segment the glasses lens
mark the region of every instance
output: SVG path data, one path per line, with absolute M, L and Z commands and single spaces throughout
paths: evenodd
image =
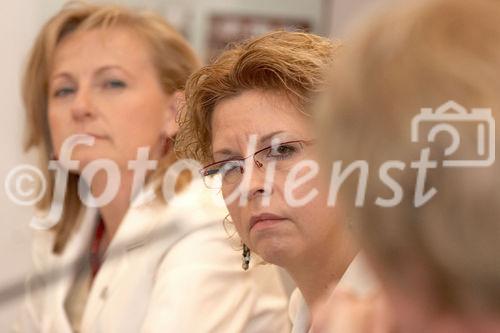
M 221 188 L 223 184 L 233 184 L 239 181 L 243 173 L 243 169 L 244 161 L 234 160 L 232 161 L 227 161 L 215 164 L 209 167 L 205 168 L 202 172 L 205 183 L 209 188 L 217 189 Z
M 222 180 L 221 176 L 218 172 L 218 169 L 216 165 L 208 167 L 202 169 L 202 174 L 204 182 L 207 187 L 211 189 L 217 189 L 221 188 Z
M 260 152 L 256 155 L 256 159 L 262 163 L 267 164 L 271 162 L 275 162 L 279 165 L 283 165 L 296 160 L 299 157 L 303 150 L 303 146 L 301 142 L 294 141 L 296 142 L 287 142 L 275 145 L 268 148 Z

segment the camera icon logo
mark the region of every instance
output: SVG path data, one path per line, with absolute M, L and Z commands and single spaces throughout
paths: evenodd
M 434 142 L 438 134 L 444 132 L 448 133 L 451 137 L 451 143 L 444 151 L 445 156 L 451 156 L 459 150 L 461 142 L 460 132 L 458 131 L 457 126 L 466 124 L 475 128 L 476 138 L 477 142 L 475 143 L 476 155 L 474 159 L 448 159 L 443 161 L 443 167 L 487 167 L 492 165 L 495 161 L 495 121 L 489 108 L 472 108 L 470 112 L 463 106 L 453 101 L 449 101 L 434 110 L 431 108 L 422 108 L 421 113 L 417 115 L 412 119 L 411 128 L 411 141 L 415 143 L 420 141 L 419 130 L 425 124 L 432 125 L 429 130 L 427 136 L 427 142 Z

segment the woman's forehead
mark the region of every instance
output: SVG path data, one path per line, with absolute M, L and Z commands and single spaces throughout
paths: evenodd
M 72 68 L 83 60 L 83 64 L 89 66 L 104 63 L 119 63 L 123 65 L 142 67 L 151 63 L 151 59 L 147 45 L 139 37 L 139 36 L 126 27 L 111 27 L 109 28 L 98 28 L 87 30 L 79 30 L 71 33 L 64 37 L 55 49 L 54 56 L 53 71 L 63 67 L 67 67 Z M 135 52 L 128 52 L 132 47 Z
M 221 134 L 234 132 L 237 133 L 251 132 L 251 134 L 266 134 L 270 131 L 274 131 L 283 130 L 306 126 L 308 122 L 302 113 L 284 96 L 278 93 L 249 90 L 237 96 L 225 99 L 217 104 L 214 109 L 211 119 L 211 127 L 213 131 L 213 137 Z
M 239 152 L 246 149 L 251 141 L 259 147 L 270 144 L 273 138 L 286 139 L 301 139 L 310 136 L 310 121 L 302 114 L 296 108 L 288 99 L 279 94 L 272 94 L 255 91 L 250 91 L 219 103 L 215 108 L 211 119 L 212 135 L 212 150 L 214 154 L 220 151 L 230 151 Z

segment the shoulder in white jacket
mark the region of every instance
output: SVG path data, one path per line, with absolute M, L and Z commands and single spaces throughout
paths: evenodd
M 129 210 L 107 251 L 105 259 L 92 285 L 82 319 L 82 332 L 126 333 L 131 332 L 163 332 L 188 333 L 221 332 L 235 333 L 288 332 L 289 326 L 286 311 L 287 300 L 277 269 L 270 265 L 255 266 L 245 273 L 241 267 L 241 255 L 231 243 L 222 223 L 227 213 L 220 198 L 216 198 L 200 181 L 196 181 L 166 205 L 155 201 Z M 97 211 L 89 208 L 82 214 L 80 226 L 69 242 L 63 254 L 58 256 L 51 253 L 53 237 L 49 231 L 42 231 L 36 236 L 33 253 L 36 271 L 27 284 L 26 300 L 19 324 L 20 332 L 72 332 L 64 307 L 64 303 L 76 273 L 76 262 L 87 253 L 96 222 Z

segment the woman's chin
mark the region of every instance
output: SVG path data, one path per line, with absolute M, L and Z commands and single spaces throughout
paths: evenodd
M 293 258 L 296 251 L 292 243 L 287 240 L 273 239 L 260 239 L 257 243 L 256 241 L 254 252 L 258 254 L 264 261 L 279 266 L 286 267 L 288 262 Z
M 76 162 L 78 167 L 77 168 L 80 172 L 92 164 L 93 168 L 100 170 L 103 169 L 110 168 L 110 163 L 115 165 L 119 170 L 123 165 L 127 166 L 128 161 L 124 160 L 123 156 L 118 156 L 112 152 L 102 150 L 93 149 L 92 147 L 85 149 L 76 149 L 72 152 L 70 161 L 68 161 L 63 158 L 59 157 L 58 158 L 59 163 L 63 166 L 67 168 L 69 167 L 73 168 Z
M 63 159 L 59 158 L 58 163 L 64 168 L 69 170 L 73 173 L 77 173 L 79 174 L 85 169 L 89 167 L 87 166 L 93 162 L 95 167 L 99 168 L 99 165 L 94 162 L 102 157 L 96 157 L 95 155 L 85 154 L 73 154 L 70 161 Z

